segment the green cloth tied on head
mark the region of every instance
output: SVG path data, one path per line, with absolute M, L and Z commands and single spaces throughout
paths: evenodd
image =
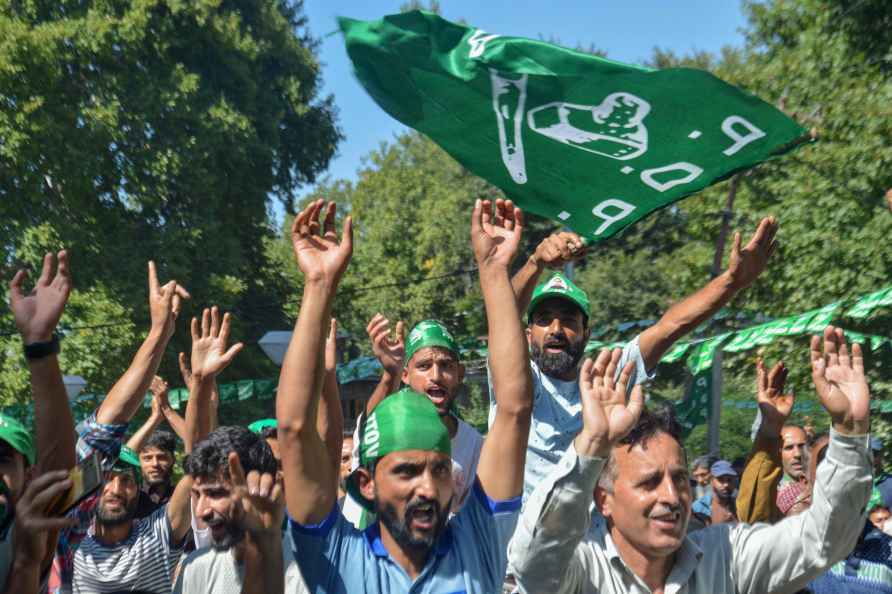
M 112 468 L 112 472 L 132 472 L 136 481 L 141 483 L 142 477 L 141 466 L 137 453 L 132 449 L 125 445 L 123 445 L 120 450 L 118 458 Z
M 448 432 L 436 408 L 427 397 L 409 388 L 404 388 L 382 400 L 363 423 L 359 448 L 359 466 L 368 469 L 389 453 L 412 450 L 432 451 L 451 456 L 451 442 Z M 358 471 L 354 471 L 347 479 L 347 491 L 357 502 L 370 511 L 374 511 L 374 503 L 361 494 L 358 482 Z
M 865 511 L 869 514 L 877 507 L 885 507 L 885 503 L 881 493 L 875 486 L 872 489 L 870 498 Z
M 459 352 L 458 344 L 452 335 L 445 326 L 441 322 L 434 320 L 423 320 L 416 325 L 412 330 L 409 335 L 406 342 L 406 354 L 405 361 L 408 362 L 421 348 L 436 347 L 444 348 L 458 356 Z
M 4 414 L 0 414 L 0 440 L 4 441 L 26 458 L 28 466 L 35 464 L 36 454 L 30 432 L 18 421 Z
M 263 430 L 270 427 L 277 428 L 277 423 L 276 419 L 269 418 L 255 421 L 248 426 L 248 429 L 252 432 L 256 434 L 261 434 Z
M 552 298 L 560 298 L 570 302 L 581 310 L 587 321 L 590 317 L 590 303 L 586 293 L 563 274 L 559 272 L 555 272 L 535 287 L 527 312 L 528 322 L 532 322 L 532 315 L 536 308 L 542 301 Z

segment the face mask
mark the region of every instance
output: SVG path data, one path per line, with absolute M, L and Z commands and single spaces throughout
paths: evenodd
M 892 537 L 892 518 L 886 520 L 883 525 L 882 527 L 882 531 L 889 536 Z

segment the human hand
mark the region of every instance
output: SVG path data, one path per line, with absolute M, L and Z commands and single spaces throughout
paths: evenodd
M 176 320 L 181 308 L 181 300 L 192 298 L 186 289 L 173 280 L 161 286 L 158 279 L 156 267 L 154 261 L 148 262 L 149 303 L 152 328 L 161 331 L 162 335 L 168 339 L 173 335 Z
M 586 246 L 584 240 L 574 232 L 563 231 L 548 236 L 539 244 L 531 258 L 534 262 L 555 269 L 561 269 L 567 263 L 581 259 L 586 255 Z
M 178 356 L 178 360 L 181 376 L 185 386 L 189 391 L 191 389 L 193 379 L 191 370 L 189 366 L 189 361 L 185 352 L 180 352 Z
M 480 268 L 491 266 L 508 267 L 516 255 L 522 235 L 524 223 L 522 211 L 514 206 L 513 201 L 497 199 L 494 206 L 491 201 L 478 199 L 473 210 L 471 226 L 471 240 L 476 260 Z
M 226 312 L 221 321 L 218 307 L 214 306 L 210 309 L 204 309 L 200 327 L 197 319 L 193 318 L 191 324 L 192 344 L 191 367 L 192 381 L 200 381 L 204 379 L 212 379 L 225 369 L 242 349 L 244 345 L 240 342 L 233 345 L 227 349 L 230 330 L 230 314 Z
M 352 256 L 352 218 L 348 215 L 343 222 L 342 236 L 339 240 L 334 228 L 336 204 L 330 201 L 325 208 L 324 220 L 320 224 L 320 215 L 325 204 L 323 200 L 316 200 L 295 217 L 291 231 L 292 244 L 298 265 L 308 282 L 321 282 L 331 287 L 335 287 L 346 269 Z
M 763 360 L 759 358 L 756 364 L 756 371 L 757 401 L 762 418 L 759 430 L 764 435 L 774 438 L 778 438 L 782 428 L 791 414 L 795 398 L 793 393 L 784 393 L 785 382 L 788 375 L 788 370 L 782 361 L 777 362 L 770 371 L 766 371 Z
M 232 486 L 232 496 L 236 504 L 235 516 L 245 530 L 254 537 L 271 536 L 279 538 L 284 515 L 284 497 L 281 480 L 278 480 L 276 474 L 261 473 L 254 470 L 245 475 L 238 456 L 235 452 L 230 452 L 228 458 L 230 478 Z
M 812 336 L 810 353 L 812 366 L 812 376 L 820 401 L 830 415 L 835 429 L 840 433 L 858 435 L 866 434 L 869 430 L 869 406 L 870 396 L 868 384 L 864 372 L 863 357 L 860 345 L 853 343 L 851 356 L 842 329 L 829 326 L 824 330 L 822 346 L 821 337 Z
M 750 286 L 762 272 L 765 268 L 770 257 L 776 249 L 777 243 L 775 237 L 779 226 L 775 217 L 771 216 L 762 219 L 755 233 L 746 246 L 741 249 L 741 236 L 739 232 L 735 233 L 733 245 L 726 274 L 736 291 Z
M 581 455 L 606 459 L 612 447 L 631 431 L 644 408 L 644 395 L 640 385 L 635 387 L 627 401 L 627 389 L 634 367 L 634 362 L 629 361 L 621 371 L 618 381 L 614 380 L 622 349 L 615 349 L 612 353 L 607 349 L 602 349 L 595 361 L 587 358 L 580 371 L 580 391 L 583 419 L 583 428 L 574 442 L 577 453 Z
M 164 410 L 170 408 L 168 397 L 168 384 L 158 375 L 154 376 L 150 385 L 150 391 L 152 394 L 152 416 L 159 418 L 163 416 Z
M 15 505 L 15 564 L 23 566 L 28 565 L 32 566 L 40 564 L 46 556 L 48 543 L 48 531 L 61 530 L 75 525 L 77 519 L 66 517 L 55 517 L 48 515 L 47 509 L 56 498 L 73 486 L 67 470 L 57 470 L 43 474 L 30 481 Z
M 23 269 L 18 271 L 10 283 L 10 304 L 16 325 L 25 344 L 50 341 L 66 304 L 72 287 L 68 264 L 67 252 L 63 250 L 58 253 L 58 264 L 55 275 L 52 274 L 56 257 L 51 252 L 45 255 L 41 274 L 33 290 L 26 295 L 23 290 L 23 284 L 29 274 Z
M 405 344 L 405 327 L 403 321 L 398 321 L 391 339 L 390 321 L 378 312 L 371 320 L 367 326 L 367 332 L 372 343 L 373 353 L 388 373 L 392 376 L 400 375 L 403 366 L 406 351 Z

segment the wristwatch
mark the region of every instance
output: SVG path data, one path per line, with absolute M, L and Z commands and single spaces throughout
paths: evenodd
M 54 334 L 51 340 L 46 342 L 36 342 L 24 345 L 24 351 L 25 357 L 29 360 L 35 360 L 59 353 L 60 351 L 60 341 L 58 335 Z

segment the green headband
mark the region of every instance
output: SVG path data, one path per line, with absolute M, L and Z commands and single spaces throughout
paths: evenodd
M 248 429 L 252 432 L 256 434 L 261 434 L 263 430 L 269 427 L 277 428 L 277 423 L 276 419 L 267 418 L 255 421 L 248 426 Z
M 35 451 L 30 432 L 18 421 L 4 414 L 0 414 L 0 440 L 7 442 L 13 448 L 25 457 L 29 466 L 35 464 Z
M 136 481 L 141 482 L 142 478 L 141 465 L 137 453 L 126 445 L 123 445 L 120 450 L 119 456 L 112 468 L 112 472 L 133 472 Z
M 451 457 L 451 443 L 447 429 L 440 417 L 436 408 L 427 397 L 408 388 L 404 388 L 382 401 L 368 417 L 363 425 L 359 449 L 360 466 L 368 468 L 390 453 L 411 450 L 435 451 Z M 347 478 L 347 490 L 354 499 L 368 510 L 374 511 L 373 502 L 362 496 L 359 489 L 357 471 Z
M 560 272 L 556 272 L 535 287 L 527 312 L 528 321 L 532 321 L 532 314 L 539 303 L 550 298 L 560 298 L 570 302 L 580 309 L 587 319 L 590 318 L 590 304 L 586 293 Z
M 458 356 L 459 352 L 459 348 L 457 343 L 452 335 L 443 324 L 435 320 L 425 320 L 420 322 L 413 328 L 408 337 L 406 343 L 406 354 L 405 361 L 408 363 L 411 359 L 420 349 L 430 347 L 441 347 L 453 353 Z

